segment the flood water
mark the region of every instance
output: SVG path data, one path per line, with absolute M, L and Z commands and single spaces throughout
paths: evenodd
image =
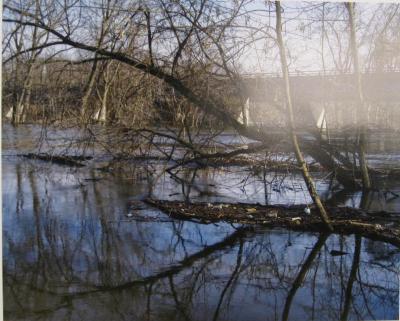
M 96 162 L 78 169 L 17 157 L 17 153 L 32 149 L 34 140 L 27 136 L 31 129 L 22 126 L 17 129 L 3 127 L 3 155 L 2 159 L 4 310 L 6 320 L 236 320 L 393 320 L 399 318 L 399 249 L 391 245 L 355 236 L 344 236 L 294 232 L 281 229 L 254 228 L 227 224 L 201 224 L 171 219 L 166 214 L 146 205 L 141 200 L 148 196 L 163 199 L 281 204 L 305 203 L 309 201 L 302 180 L 297 174 L 267 173 L 265 180 L 241 167 L 196 170 L 189 168 L 177 173 L 176 177 L 161 171 L 162 164 L 138 164 L 122 174 L 99 171 Z M 325 200 L 339 204 L 400 213 L 400 199 L 376 191 L 366 196 L 358 192 L 334 191 L 325 173 L 316 173 L 318 190 Z M 384 180 L 384 189 L 400 194 L 400 181 Z M 397 159 L 395 150 L 391 147 L 389 160 Z M 340 256 L 331 255 L 332 250 L 347 252 Z M 380 153 L 371 153 L 370 158 L 379 158 Z

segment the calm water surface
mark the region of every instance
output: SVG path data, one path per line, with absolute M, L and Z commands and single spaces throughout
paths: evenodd
M 226 224 L 199 224 L 174 220 L 139 201 L 148 196 L 164 199 L 189 199 L 193 201 L 260 202 L 288 204 L 308 202 L 299 176 L 269 173 L 264 181 L 243 168 L 180 171 L 175 178 L 161 172 L 159 164 L 137 166 L 123 174 L 106 173 L 96 170 L 96 163 L 84 168 L 76 169 L 21 158 L 14 155 L 32 147 L 26 134 L 29 129 L 22 127 L 16 130 L 5 127 L 3 135 L 3 232 L 4 308 L 6 320 L 267 320 L 334 320 L 397 319 L 399 296 L 398 266 L 400 250 L 387 244 L 353 236 L 324 235 L 257 228 Z M 381 193 L 362 194 L 332 191 L 330 182 L 324 180 L 324 174 L 317 174 L 319 191 L 325 198 L 337 203 L 358 206 L 362 205 L 374 210 L 400 211 L 399 201 Z M 385 180 L 384 184 L 393 191 L 399 191 L 399 182 Z M 342 256 L 331 256 L 331 249 L 349 253 Z

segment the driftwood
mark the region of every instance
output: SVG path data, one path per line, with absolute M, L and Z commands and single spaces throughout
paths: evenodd
M 146 199 L 146 203 L 163 211 L 173 218 L 193 221 L 205 224 L 220 222 L 238 223 L 249 225 L 261 225 L 271 227 L 280 227 L 295 230 L 315 232 L 326 231 L 326 227 L 317 214 L 317 209 L 310 208 L 311 214 L 305 214 L 306 205 L 282 206 L 268 206 L 257 204 L 247 204 L 239 203 L 235 204 L 217 203 L 188 203 L 176 201 L 165 201 L 150 199 Z M 357 234 L 372 239 L 388 242 L 400 248 L 400 213 L 376 212 L 368 212 L 358 209 L 347 207 L 327 207 L 334 233 L 341 234 Z
M 83 167 L 86 165 L 81 162 L 92 159 L 92 157 L 90 156 L 86 156 L 64 155 L 53 155 L 45 153 L 29 153 L 27 154 L 22 154 L 18 155 L 20 156 L 31 159 L 36 159 L 53 163 L 60 165 L 63 165 L 75 167 Z

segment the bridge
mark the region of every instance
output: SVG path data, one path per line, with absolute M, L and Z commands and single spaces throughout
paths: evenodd
M 310 112 L 316 122 L 325 109 L 327 117 L 333 125 L 350 125 L 356 122 L 355 107 L 357 99 L 357 86 L 354 74 L 315 71 L 306 73 L 290 73 L 289 78 L 294 105 L 300 122 L 302 118 L 310 120 Z M 400 70 L 364 73 L 361 76 L 369 123 L 388 125 L 400 124 Z M 283 80 L 280 74 L 258 74 L 243 74 L 245 92 L 250 102 L 247 103 L 250 119 L 264 119 L 270 117 L 277 105 L 281 105 L 283 100 Z
M 299 99 L 310 101 L 343 101 L 352 100 L 356 97 L 357 91 L 355 79 L 354 75 L 349 73 L 325 73 L 320 72 L 296 73 L 292 73 L 289 75 L 292 94 L 294 100 Z M 395 102 L 400 101 L 400 70 L 398 71 L 366 73 L 362 73 L 362 81 L 365 99 L 368 101 L 393 101 Z M 247 94 L 254 101 L 264 101 L 274 99 L 274 94 L 278 94 L 283 89 L 283 80 L 281 76 L 276 74 L 243 74 Z

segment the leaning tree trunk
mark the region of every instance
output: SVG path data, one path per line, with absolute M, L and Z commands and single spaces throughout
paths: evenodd
M 301 168 L 302 174 L 308 189 L 309 193 L 318 209 L 320 217 L 328 229 L 333 230 L 327 213 L 322 203 L 316 190 L 315 185 L 307 167 L 307 164 L 301 152 L 295 130 L 293 110 L 291 96 L 287 63 L 285 49 L 282 34 L 282 22 L 280 1 L 275 1 L 276 11 L 276 25 L 277 41 L 279 48 L 282 72 L 283 76 L 285 93 L 285 97 L 287 109 L 287 115 L 289 126 L 290 135 L 293 145 L 297 161 Z
M 350 2 L 345 4 L 349 14 L 350 38 L 350 43 L 353 62 L 355 79 L 357 86 L 357 116 L 358 138 L 358 152 L 359 158 L 360 168 L 362 175 L 363 189 L 371 189 L 371 183 L 369 175 L 367 163 L 365 158 L 366 122 L 366 117 L 363 115 L 366 115 L 364 98 L 363 93 L 360 69 L 359 70 L 358 52 L 356 43 L 356 39 L 354 19 L 354 3 Z

